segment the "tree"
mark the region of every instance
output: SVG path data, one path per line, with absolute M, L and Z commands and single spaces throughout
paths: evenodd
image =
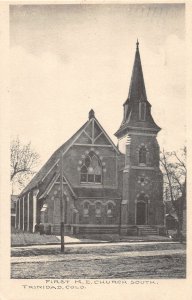
M 176 214 L 177 222 L 177 232 L 179 239 L 182 239 L 182 234 L 181 234 L 183 222 L 183 208 L 186 201 L 186 176 L 187 172 L 186 167 L 186 147 L 183 147 L 180 151 L 166 152 L 164 149 L 161 153 L 160 160 L 164 178 L 164 195 L 165 201 L 170 201 L 172 205 L 172 211 Z
M 10 159 L 11 167 L 11 174 L 10 178 L 12 185 L 12 191 L 14 186 L 17 190 L 21 190 L 28 182 L 36 172 L 35 170 L 39 163 L 39 154 L 33 150 L 31 146 L 31 142 L 27 143 L 28 144 L 23 144 L 17 136 L 17 138 L 12 140 L 11 143 L 11 161 Z

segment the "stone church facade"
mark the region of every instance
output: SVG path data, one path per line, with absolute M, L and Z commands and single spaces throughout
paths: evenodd
M 54 153 L 26 187 L 19 196 L 16 207 L 16 227 L 23 230 L 34 232 L 40 223 L 47 233 L 60 234 L 60 222 L 64 221 L 66 233 L 116 233 L 132 235 L 137 234 L 156 234 L 161 232 L 164 226 L 163 184 L 162 175 L 159 166 L 159 146 L 156 138 L 160 129 L 155 123 L 151 114 L 151 106 L 147 99 L 139 51 L 139 45 L 137 41 L 135 58 L 128 97 L 123 106 L 124 108 L 123 120 L 115 135 L 118 140 L 118 147 L 114 144 L 97 119 L 93 110 L 89 111 L 89 117 L 85 124 L 66 142 L 58 149 Z

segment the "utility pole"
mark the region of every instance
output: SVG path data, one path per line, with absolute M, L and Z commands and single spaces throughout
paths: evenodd
M 61 150 L 60 157 L 60 189 L 61 193 L 60 200 L 60 225 L 61 241 L 61 253 L 63 253 L 65 252 L 64 243 L 64 204 L 63 187 L 63 157 L 62 152 Z
M 164 213 L 164 223 L 166 234 L 167 235 L 168 235 L 167 222 L 166 218 L 167 210 L 168 192 L 167 187 L 165 190 L 165 199 L 164 204 L 165 208 Z

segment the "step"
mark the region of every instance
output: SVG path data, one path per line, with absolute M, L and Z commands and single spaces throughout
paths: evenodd
M 139 225 L 137 226 L 139 230 L 139 235 L 143 236 L 146 235 L 158 235 L 158 229 L 155 227 L 148 225 Z

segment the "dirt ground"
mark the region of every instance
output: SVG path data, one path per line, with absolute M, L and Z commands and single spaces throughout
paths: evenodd
M 58 247 L 52 248 L 44 248 L 40 249 L 36 248 L 13 248 L 12 255 L 15 260 L 11 267 L 11 278 L 24 278 L 28 279 L 33 278 L 65 278 L 69 279 L 74 278 L 87 278 L 91 279 L 98 278 L 123 278 L 127 279 L 148 278 L 185 278 L 186 274 L 186 258 L 184 252 L 186 246 L 179 244 L 170 244 L 160 243 L 162 244 L 146 245 L 129 245 L 123 246 L 119 245 L 113 246 L 103 246 L 99 245 L 96 247 L 68 247 L 66 250 L 66 254 L 60 254 L 60 250 Z M 128 255 L 136 251 L 140 251 L 138 253 L 151 253 L 147 256 L 141 256 L 131 257 Z M 24 261 L 18 263 L 16 259 L 23 257 Z M 26 261 L 31 257 L 35 257 L 35 261 Z M 162 255 L 164 250 L 170 252 L 170 254 Z M 184 251 L 180 254 L 176 254 L 175 251 Z M 51 261 L 50 256 L 54 257 L 55 261 Z M 44 260 L 40 259 L 44 256 Z M 58 256 L 60 260 L 57 261 Z
M 142 278 L 185 278 L 186 275 L 185 270 L 185 257 L 182 255 L 173 255 L 150 257 L 138 257 L 134 258 L 126 257 L 122 257 L 119 254 L 119 257 L 114 259 L 113 257 L 106 257 L 102 260 L 98 258 L 84 260 L 78 259 L 69 261 L 66 257 L 63 261 L 55 262 L 21 263 L 12 265 L 11 276 L 13 278 L 24 278 L 29 279 L 42 278 L 87 278 L 91 279 L 96 278 L 135 278 L 133 279 Z

